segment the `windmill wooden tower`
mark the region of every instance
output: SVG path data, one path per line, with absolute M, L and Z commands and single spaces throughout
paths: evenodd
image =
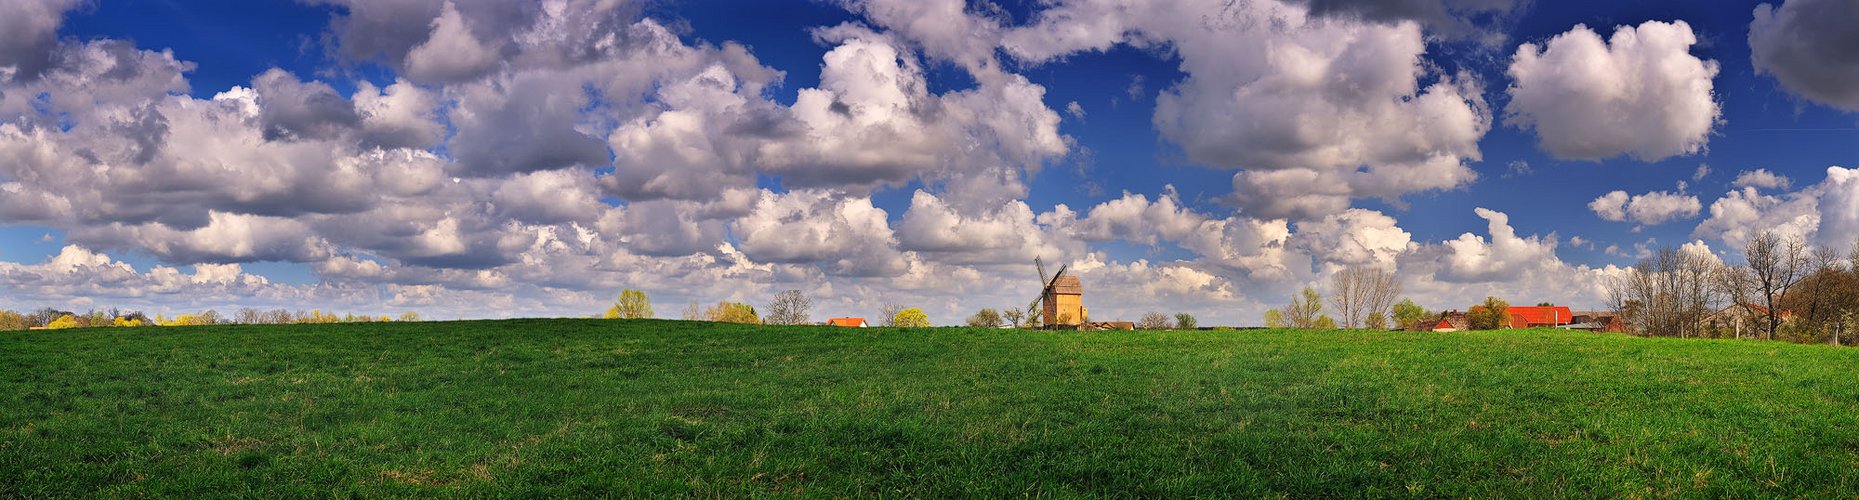
M 1062 327 L 1077 327 L 1088 320 L 1088 311 L 1082 304 L 1082 285 L 1077 277 L 1064 274 L 1069 265 L 1062 265 L 1057 272 L 1048 278 L 1045 271 L 1042 260 L 1036 257 L 1035 262 L 1040 278 L 1041 288 L 1039 294 L 1027 309 L 1029 314 L 1039 314 L 1045 328 Z

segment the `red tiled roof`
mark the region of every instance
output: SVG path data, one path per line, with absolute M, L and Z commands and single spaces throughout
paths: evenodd
M 863 318 L 832 318 L 828 320 L 828 324 L 832 326 L 847 327 L 859 327 L 868 325 Z
M 1533 325 L 1563 325 L 1573 323 L 1573 315 L 1569 307 L 1563 306 L 1510 306 L 1507 311 L 1510 316 L 1512 328 L 1526 328 Z

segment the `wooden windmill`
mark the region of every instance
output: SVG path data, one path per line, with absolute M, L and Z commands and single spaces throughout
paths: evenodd
M 1062 265 L 1057 272 L 1048 278 L 1045 272 L 1042 260 L 1036 257 L 1035 262 L 1040 278 L 1041 287 L 1039 294 L 1027 308 L 1028 314 L 1039 314 L 1045 327 L 1075 327 L 1087 321 L 1087 311 L 1082 304 L 1082 284 L 1075 276 L 1065 275 L 1068 265 Z

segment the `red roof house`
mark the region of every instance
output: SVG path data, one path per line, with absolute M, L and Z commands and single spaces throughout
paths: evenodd
M 1468 316 L 1464 313 L 1456 311 L 1452 311 L 1447 313 L 1443 313 L 1438 320 L 1430 323 L 1422 323 L 1424 330 L 1420 331 L 1447 332 L 1452 332 L 1468 330 L 1469 326 Z
M 830 326 L 864 328 L 869 326 L 863 318 L 830 318 L 827 323 Z
M 1574 316 L 1569 307 L 1563 306 L 1510 306 L 1507 311 L 1510 316 L 1510 328 L 1555 327 L 1574 323 Z

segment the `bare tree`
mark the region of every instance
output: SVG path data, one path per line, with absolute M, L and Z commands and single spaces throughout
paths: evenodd
M 1609 304 L 1634 333 L 1651 336 L 1695 337 L 1705 333 L 1707 322 L 1723 290 L 1738 287 L 1742 280 L 1736 273 L 1724 270 L 1713 256 L 1703 252 L 1665 246 L 1628 269 L 1625 275 L 1603 282 L 1606 298 Z
M 1360 327 L 1371 314 L 1380 313 L 1385 315 L 1400 292 L 1400 285 L 1394 274 L 1380 268 L 1366 267 L 1348 267 L 1332 275 L 1332 287 L 1329 298 L 1330 303 L 1342 320 L 1342 327 L 1352 329 Z
M 1166 314 L 1155 311 L 1149 311 L 1136 323 L 1135 328 L 1143 330 L 1160 330 L 1170 328 L 1170 319 Z
M 810 299 L 798 290 L 786 290 L 776 294 L 768 309 L 768 314 L 764 322 L 768 324 L 785 325 L 799 325 L 808 321 L 812 305 Z
M 884 327 L 898 327 L 896 319 L 899 313 L 906 308 L 894 303 L 886 302 L 881 305 L 879 314 Z
M 1016 327 L 1021 326 L 1021 322 L 1025 317 L 1025 313 L 1020 309 L 1016 307 L 1005 309 L 1002 315 L 1008 322 L 1012 326 Z
M 290 324 L 295 318 L 295 313 L 287 309 L 282 308 L 278 308 L 270 311 L 267 315 L 267 324 Z
M 1750 306 L 1753 304 L 1751 294 L 1756 288 L 1754 274 L 1746 267 L 1724 265 L 1716 267 L 1712 279 L 1717 294 L 1740 313 L 1737 320 L 1731 323 L 1733 338 L 1742 338 L 1744 326 L 1740 318 L 1748 317 L 1753 310 Z
M 1854 274 L 1856 278 L 1859 277 L 1859 239 L 1856 240 L 1849 252 L 1847 259 L 1847 268 L 1849 272 Z
M 1833 304 L 1825 304 L 1828 295 L 1829 280 L 1825 278 L 1840 270 L 1841 257 L 1837 251 L 1830 248 L 1816 248 L 1809 255 L 1808 262 L 1803 278 L 1808 287 L 1808 306 L 1803 319 L 1814 324 L 1820 324 L 1830 315 L 1824 314 Z
M 697 300 L 693 298 L 682 312 L 681 319 L 689 321 L 694 321 L 705 320 L 702 308 Z
M 263 312 L 257 309 L 256 308 L 241 308 L 236 314 L 234 321 L 240 324 L 259 324 L 263 322 Z
M 1797 237 L 1790 237 L 1784 240 L 1771 231 L 1763 231 L 1751 237 L 1745 248 L 1746 265 L 1755 281 L 1756 291 L 1766 308 L 1765 338 L 1771 340 L 1782 321 L 1776 306 L 1786 297 L 1789 291 L 1802 277 L 1808 261 L 1806 244 Z

